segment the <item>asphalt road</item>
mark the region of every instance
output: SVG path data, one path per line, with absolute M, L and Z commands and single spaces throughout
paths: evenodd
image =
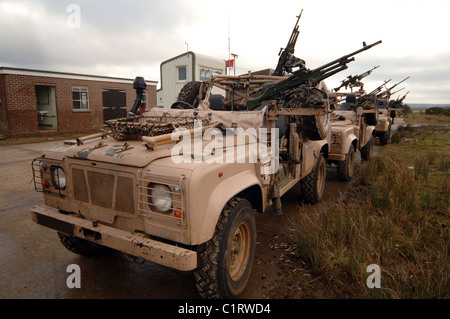
M 121 252 L 113 252 L 93 258 L 82 257 L 66 250 L 60 243 L 55 231 L 38 225 L 31 221 L 30 208 L 35 205 L 44 205 L 41 193 L 35 192 L 32 180 L 31 161 L 45 150 L 62 142 L 48 142 L 44 143 L 0 147 L 0 175 L 2 179 L 0 186 L 0 298 L 5 299 L 97 299 L 138 298 L 155 299 L 196 299 L 200 298 L 195 287 L 195 280 L 192 272 L 182 272 L 148 262 L 141 264 L 137 263 Z M 277 268 L 273 263 L 260 261 L 276 258 L 266 247 L 282 228 L 284 219 L 295 213 L 297 205 L 298 189 L 294 188 L 282 197 L 284 213 L 282 218 L 266 212 L 257 218 L 258 240 L 255 262 L 249 283 L 241 298 L 259 299 L 264 295 L 263 286 L 269 284 L 277 272 Z M 334 200 L 337 195 L 351 185 L 337 181 L 334 167 L 328 167 L 327 172 L 327 180 L 324 201 Z M 71 274 L 67 269 L 70 264 L 79 265 L 81 272 L 81 288 L 68 288 L 66 281 Z M 380 149 L 376 142 L 374 153 L 378 153 Z M 359 154 L 355 160 L 360 161 Z M 272 225 L 282 226 L 277 228 Z

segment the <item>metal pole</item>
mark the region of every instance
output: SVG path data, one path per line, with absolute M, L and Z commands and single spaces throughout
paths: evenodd
M 231 54 L 233 57 L 234 75 L 236 75 L 236 59 L 238 56 L 237 54 L 231 53 Z

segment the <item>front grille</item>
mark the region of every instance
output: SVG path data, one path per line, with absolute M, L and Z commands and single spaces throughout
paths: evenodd
M 89 202 L 89 200 L 87 188 L 85 175 L 84 170 L 75 168 L 73 168 L 72 171 L 73 184 L 74 194 L 75 199 L 85 202 Z
M 88 176 L 89 186 L 91 194 L 91 204 L 96 205 L 106 208 L 112 208 L 112 199 L 114 187 L 114 175 L 106 174 L 92 171 L 88 171 Z
M 134 207 L 133 186 L 133 180 L 130 178 L 119 176 L 118 178 L 116 195 L 115 206 L 116 210 L 128 213 L 134 213 L 135 209 Z
M 118 211 L 131 214 L 135 213 L 135 208 L 133 188 L 133 178 L 123 176 L 119 176 L 98 170 L 87 169 L 78 166 L 71 169 L 73 182 L 72 182 L 74 197 L 77 200 L 81 201 L 105 208 L 110 209 L 114 209 Z

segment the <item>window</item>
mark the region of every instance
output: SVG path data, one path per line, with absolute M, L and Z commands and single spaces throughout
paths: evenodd
M 211 76 L 220 75 L 222 74 L 222 72 L 218 70 L 214 70 L 203 68 L 201 68 L 200 71 L 200 81 L 204 81 L 208 80 Z
M 75 88 L 72 88 L 73 100 L 73 109 L 76 110 L 89 110 L 88 88 L 73 87 Z
M 181 66 L 179 67 L 178 68 L 178 81 L 186 81 L 187 79 L 187 67 L 185 66 Z

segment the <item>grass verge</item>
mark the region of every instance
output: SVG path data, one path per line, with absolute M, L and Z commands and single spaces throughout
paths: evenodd
M 294 233 L 296 251 L 302 263 L 306 263 L 313 275 L 324 279 L 335 286 L 343 287 L 344 295 L 351 298 L 441 298 L 448 297 L 450 293 L 450 260 L 449 256 L 450 238 L 449 234 L 450 220 L 450 126 L 442 127 L 417 127 L 395 133 L 403 135 L 397 142 L 387 145 L 376 158 L 363 165 L 361 175 L 356 184 L 345 200 L 337 203 L 325 203 L 313 206 L 302 206 L 297 217 L 292 222 Z M 368 288 L 367 281 L 371 274 L 367 267 L 372 264 L 379 265 L 381 272 L 381 288 Z
M 450 123 L 450 116 L 440 115 L 427 114 L 415 113 L 409 113 L 411 114 L 407 114 L 404 118 L 405 123 L 427 123 L 431 124 L 434 123 L 441 124 L 446 123 Z

